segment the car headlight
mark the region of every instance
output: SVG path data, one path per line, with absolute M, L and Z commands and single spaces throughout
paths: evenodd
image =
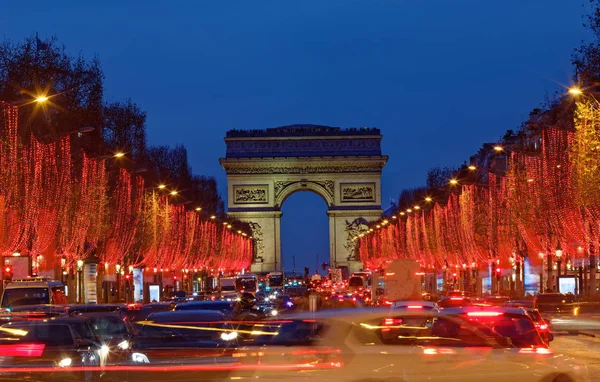
M 118 344 L 117 347 L 122 350 L 127 350 L 129 347 L 129 342 L 126 340 L 124 340 Z
M 98 352 L 101 358 L 107 357 L 110 351 L 109 347 L 106 345 L 102 345 L 99 350 Z
M 148 358 L 145 354 L 141 353 L 134 353 L 133 352 L 132 357 L 133 362 L 138 363 L 145 363 L 149 364 L 150 363 Z
M 237 338 L 238 334 L 236 331 L 228 333 L 226 332 L 221 333 L 220 337 L 221 337 L 222 340 L 229 341 L 234 339 Z
M 276 316 L 278 315 L 278 311 L 276 310 L 272 310 L 271 313 L 272 316 Z
M 65 358 L 61 360 L 60 359 L 59 363 L 58 363 L 60 367 L 68 367 L 72 365 L 72 359 L 70 358 Z

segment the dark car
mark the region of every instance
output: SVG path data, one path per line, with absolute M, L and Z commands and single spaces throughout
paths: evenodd
M 136 305 L 128 308 L 127 312 L 127 316 L 130 321 L 142 321 L 146 319 L 150 314 L 157 312 L 171 311 L 175 308 L 176 304 L 173 302 L 156 302 L 158 303 L 153 303 L 141 305 Z
M 221 300 L 216 300 L 214 301 L 209 300 L 205 301 L 197 301 L 179 304 L 176 305 L 174 311 L 192 311 L 201 310 L 220 311 L 224 313 L 227 319 L 231 319 L 232 317 L 235 303 L 229 301 Z
M 554 339 L 554 338 L 550 331 L 550 326 L 549 321 L 544 319 L 541 314 L 537 309 L 533 308 L 525 308 L 525 307 L 521 309 L 523 309 L 531 318 L 535 326 L 543 340 L 548 343 Z
M 572 314 L 575 306 L 575 300 L 574 296 L 561 293 L 542 293 L 535 296 L 533 302 L 533 307 L 539 310 L 542 314 L 565 313 Z
M 222 311 L 197 310 L 195 311 L 178 311 L 153 313 L 144 321 L 134 323 L 134 334 L 131 340 L 131 364 L 136 365 L 152 364 L 152 366 L 173 365 L 174 359 L 178 363 L 213 364 L 215 357 L 224 356 L 226 348 L 236 348 L 238 333 L 227 320 Z
M 510 297 L 506 296 L 498 295 L 492 295 L 484 298 L 484 303 L 487 304 L 495 306 L 503 306 L 506 302 L 510 301 Z
M 74 315 L 80 313 L 105 312 L 114 312 L 121 311 L 125 312 L 128 308 L 126 304 L 76 304 L 65 307 L 66 312 L 70 315 Z
M 34 319 L 39 319 L 62 316 L 66 315 L 67 306 L 63 305 L 43 304 L 39 305 L 33 305 L 15 306 L 9 310 L 5 310 L 0 313 L 0 325 L 9 322 Z
M 447 296 L 441 298 L 438 302 L 438 307 L 443 309 L 447 308 L 451 308 L 468 307 L 473 305 L 473 304 L 470 298 L 459 296 Z
M 100 365 L 106 355 L 106 349 L 101 346 L 92 329 L 88 320 L 82 318 L 63 317 L 47 319 L 11 322 L 0 327 L 0 358 L 2 358 L 2 378 L 14 372 L 16 378 L 22 380 L 28 379 L 35 380 L 91 380 L 94 367 Z
M 491 335 L 508 338 L 511 345 L 520 348 L 528 348 L 547 347 L 548 343 L 542 339 L 531 317 L 522 308 L 474 307 L 467 307 L 465 308 L 447 308 L 442 311 L 442 315 L 454 316 L 458 317 L 470 323 L 486 334 Z
M 120 311 L 112 312 L 91 312 L 79 313 L 75 316 L 87 319 L 90 323 L 95 335 L 99 338 L 101 344 L 107 346 L 109 351 L 107 362 L 113 363 L 125 359 L 129 356 L 129 352 L 130 342 L 133 331 L 131 323 L 124 312 Z

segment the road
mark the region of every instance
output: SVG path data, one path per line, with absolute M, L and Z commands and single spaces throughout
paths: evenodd
M 600 332 L 596 332 L 596 336 L 595 338 L 583 335 L 556 335 L 550 346 L 553 350 L 555 354 L 564 354 L 564 356 L 573 358 L 577 362 L 587 366 L 592 381 L 600 381 Z

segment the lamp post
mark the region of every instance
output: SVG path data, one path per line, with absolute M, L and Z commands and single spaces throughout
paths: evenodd
M 544 271 L 543 273 L 544 265 L 544 260 L 545 254 L 542 252 L 540 252 L 539 255 L 541 261 L 541 265 L 539 279 L 539 293 L 544 293 L 544 281 L 543 283 L 544 277 Z
M 556 251 L 555 252 L 556 257 L 557 261 L 557 271 L 556 286 L 556 290 L 559 294 L 560 292 L 560 284 L 561 268 L 561 264 L 563 252 L 561 248 L 560 242 L 558 242 Z
M 116 272 L 116 299 L 117 303 L 120 303 L 121 285 L 121 266 L 120 264 L 116 264 L 115 268 Z
M 80 259 L 78 260 L 77 261 L 77 302 L 79 303 L 83 303 L 84 298 L 83 293 L 84 295 L 83 270 L 84 261 Z
M 553 259 L 550 247 L 548 247 L 546 252 L 547 256 L 547 277 L 546 288 L 550 290 L 554 289 L 553 288 L 553 280 L 552 282 L 553 276 Z

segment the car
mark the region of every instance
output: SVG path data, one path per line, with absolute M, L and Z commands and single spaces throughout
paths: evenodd
M 561 293 L 540 293 L 535 296 L 533 302 L 533 307 L 539 310 L 543 314 L 572 314 L 576 305 L 574 296 Z
M 177 304 L 173 302 L 156 302 L 158 303 L 153 303 L 128 307 L 127 316 L 130 321 L 142 321 L 146 319 L 149 315 L 155 312 L 168 311 L 172 311 Z
M 55 317 L 50 319 L 12 322 L 0 326 L 0 358 L 2 362 L 2 377 L 12 377 L 21 380 L 80 380 L 89 381 L 93 378 L 94 367 L 101 365 L 107 354 L 107 348 L 102 346 L 95 336 L 87 319 L 67 317 Z
M 523 310 L 529 315 L 533 322 L 540 335 L 545 342 L 549 344 L 554 338 L 553 334 L 550 331 L 550 322 L 542 317 L 541 313 L 537 309 L 533 308 L 522 307 Z
M 224 313 L 227 319 L 231 319 L 233 315 L 234 306 L 235 304 L 230 301 L 222 300 L 208 300 L 206 301 L 197 301 L 179 304 L 176 305 L 174 309 L 176 311 L 195 311 L 199 310 L 220 311 Z
M 451 291 L 450 290 L 447 294 L 448 297 L 471 297 L 471 293 L 467 291 L 455 290 Z
M 265 323 L 256 326 L 257 337 L 253 341 L 242 342 L 245 346 L 235 350 L 243 365 L 254 365 L 255 369 L 246 373 L 242 369 L 232 375 L 239 379 L 264 376 L 266 367 L 278 368 L 276 378 L 287 381 L 304 380 L 308 377 L 297 370 L 309 370 L 310 379 L 314 381 L 328 380 L 361 381 L 395 381 L 399 380 L 422 381 L 430 380 L 451 381 L 499 381 L 514 380 L 533 381 L 586 380 L 586 368 L 579 367 L 570 360 L 554 354 L 547 346 L 533 347 L 517 347 L 506 337 L 490 330 L 483 330 L 487 327 L 469 318 L 430 310 L 413 311 L 408 309 L 394 310 L 386 308 L 324 310 L 314 313 L 301 313 L 288 316 L 285 320 Z M 389 335 L 395 329 L 395 335 Z
M 548 342 L 543 339 L 531 316 L 523 308 L 477 307 L 466 307 L 462 308 L 452 308 L 444 309 L 443 314 L 448 315 L 457 316 L 470 322 L 484 332 L 492 332 L 503 337 L 509 338 L 513 345 L 520 348 L 539 348 L 548 346 Z
M 470 298 L 465 297 L 461 296 L 445 296 L 440 299 L 437 304 L 442 309 L 446 308 L 463 307 L 472 306 L 473 304 Z
M 6 309 L 0 312 L 0 324 L 22 320 L 39 319 L 62 316 L 67 315 L 67 310 L 68 306 L 64 305 L 41 304 L 39 305 L 29 305 L 15 306 L 9 309 Z
M 489 296 L 484 297 L 484 303 L 489 305 L 496 306 L 503 306 L 506 302 L 510 301 L 510 297 L 506 296 L 498 295 L 493 295 Z
M 74 316 L 84 318 L 88 320 L 95 334 L 99 339 L 101 344 L 107 346 L 109 351 L 107 362 L 113 363 L 120 360 L 126 359 L 129 355 L 128 351 L 133 331 L 132 325 L 130 321 L 126 316 L 126 312 L 122 311 L 104 312 L 100 311 L 85 312 L 75 313 Z
M 413 300 L 415 301 L 399 301 L 393 302 L 390 308 L 395 309 L 401 309 L 422 310 L 432 310 L 439 311 L 439 307 L 438 307 L 437 303 L 429 301 Z
M 511 300 L 504 302 L 503 306 L 506 307 L 515 307 L 532 308 L 533 306 L 533 300 Z

